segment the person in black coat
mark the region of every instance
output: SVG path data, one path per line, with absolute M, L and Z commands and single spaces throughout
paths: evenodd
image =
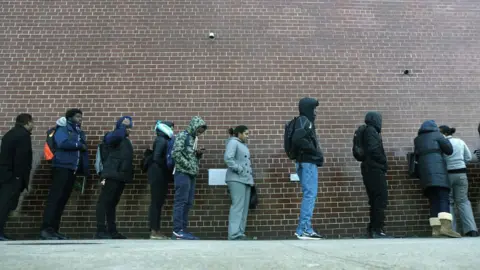
M 381 135 L 382 123 L 382 117 L 380 113 L 376 112 L 368 112 L 365 117 L 365 123 L 367 126 L 363 134 L 365 158 L 361 165 L 361 169 L 363 180 L 369 200 L 370 210 L 370 223 L 368 227 L 368 234 L 370 238 L 388 238 L 384 231 L 385 212 L 388 202 L 388 191 L 386 175 L 388 169 L 387 158 L 384 149 Z
M 133 119 L 129 116 L 124 116 L 117 120 L 115 130 L 106 134 L 103 142 L 105 145 L 105 155 L 103 165 L 103 169 L 101 173 L 102 183 L 102 188 L 97 203 L 96 209 L 97 231 L 95 235 L 95 239 L 127 239 L 124 235 L 118 232 L 116 225 L 116 209 L 124 190 L 125 184 L 132 181 L 134 176 L 133 161 L 133 145 L 129 138 L 130 132 L 133 127 Z
M 150 239 L 159 240 L 164 240 L 168 239 L 166 236 L 160 233 L 161 212 L 167 196 L 169 182 L 173 182 L 173 178 L 172 171 L 167 166 L 167 156 L 168 142 L 173 139 L 174 134 L 173 130 L 174 124 L 171 122 L 166 122 L 158 121 L 155 127 L 155 131 L 157 136 L 153 145 L 152 164 L 148 167 L 148 171 L 147 173 L 150 186 L 151 196 L 151 203 L 149 209 L 150 231 L 151 229 Z
M 31 132 L 33 128 L 33 117 L 29 114 L 21 114 L 16 117 L 16 122 L 15 126 L 3 136 L 0 153 L 0 241 L 11 240 L 4 233 L 4 228 L 10 212 L 17 208 L 19 197 L 22 191 L 28 189 L 31 167 L 32 169 L 32 153 Z
M 437 125 L 434 120 L 428 120 L 422 124 L 418 132 L 418 136 L 414 139 L 415 153 L 417 157 L 420 182 L 422 188 L 425 196 L 428 197 L 430 205 L 430 217 L 429 222 L 432 229 L 432 236 L 437 237 L 441 236 L 454 237 L 461 237 L 461 235 L 452 230 L 452 216 L 450 212 L 449 198 L 450 188 L 447 167 L 443 154 L 450 155 L 453 153 L 453 148 L 450 142 L 445 136 L 441 134 Z

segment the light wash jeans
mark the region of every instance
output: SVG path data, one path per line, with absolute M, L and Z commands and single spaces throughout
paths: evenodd
M 301 235 L 305 232 L 310 233 L 314 232 L 311 221 L 312 218 L 318 191 L 318 168 L 316 164 L 306 163 L 297 163 L 296 168 L 297 174 L 299 177 L 302 189 L 303 197 L 301 204 L 300 210 L 299 223 L 295 233 Z
M 452 224 L 453 230 L 462 234 L 462 232 L 457 228 L 456 221 L 456 212 L 457 207 L 460 218 L 462 224 L 463 234 L 467 233 L 471 231 L 477 231 L 477 227 L 474 218 L 471 204 L 468 198 L 468 181 L 467 174 L 463 173 L 458 173 L 454 174 L 449 174 L 449 179 L 451 187 L 450 198 L 450 211 L 453 217 L 453 221 Z

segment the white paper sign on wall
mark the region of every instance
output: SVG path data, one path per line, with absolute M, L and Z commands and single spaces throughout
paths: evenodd
M 216 185 L 226 185 L 225 179 L 226 175 L 227 169 L 209 169 L 208 172 L 208 181 L 209 185 L 215 186 Z
M 290 174 L 290 181 L 295 182 L 296 182 L 300 181 L 299 176 L 296 174 Z

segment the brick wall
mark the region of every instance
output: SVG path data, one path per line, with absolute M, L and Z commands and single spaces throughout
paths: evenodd
M 37 238 L 50 181 L 50 167 L 40 157 L 46 129 L 69 108 L 78 107 L 84 110 L 84 128 L 88 136 L 93 171 L 94 150 L 102 134 L 113 127 L 115 120 L 122 115 L 134 115 L 135 127 L 132 137 L 138 159 L 154 138 L 152 128 L 156 119 L 174 120 L 178 130 L 183 129 L 194 114 L 203 116 L 210 128 L 199 143 L 209 150 L 202 163 L 190 229 L 203 238 L 226 238 L 229 198 L 225 187 L 213 187 L 207 185 L 207 168 L 224 168 L 222 160 L 227 127 L 245 123 L 251 130 L 250 146 L 261 200 L 259 208 L 250 213 L 247 233 L 260 238 L 291 237 L 296 226 L 301 197 L 299 184 L 290 182 L 289 175 L 295 168 L 282 151 L 283 124 L 297 114 L 297 102 L 301 97 L 310 96 L 320 98 L 317 127 L 326 158 L 325 166 L 319 172 L 319 194 L 313 222 L 317 229 L 331 237 L 363 236 L 368 218 L 368 205 L 357 162 L 351 157 L 351 143 L 354 130 L 368 110 L 379 110 L 384 116 L 384 141 L 391 170 L 388 175 L 390 199 L 387 230 L 398 235 L 419 235 L 428 231 L 427 201 L 421 196 L 417 181 L 406 177 L 406 153 L 412 149 L 412 142 L 421 121 L 432 118 L 458 128 L 458 135 L 473 147 L 479 142 L 476 130 L 479 120 L 480 16 L 480 4 L 474 0 L 443 4 L 439 1 L 304 1 L 252 0 L 176 1 L 122 0 L 48 1 L 17 0 L 2 2 L 0 94 L 0 131 L 3 135 L 12 125 L 14 116 L 22 112 L 32 113 L 37 121 L 33 137 L 36 156 L 30 190 L 10 220 L 7 231 L 20 238 Z M 137 159 L 137 173 L 133 183 L 129 184 L 118 207 L 118 225 L 129 237 L 146 237 L 148 232 L 147 215 L 150 194 L 145 175 L 139 172 Z M 62 219 L 62 231 L 74 237 L 92 237 L 95 229 L 95 204 L 99 193 L 98 178 L 90 177 L 84 193 L 73 192 Z M 478 166 L 470 171 L 470 196 L 476 212 L 480 197 L 480 171 Z M 171 232 L 172 196 L 171 191 L 162 228 L 165 233 Z M 218 37 L 213 41 L 207 38 L 211 30 Z

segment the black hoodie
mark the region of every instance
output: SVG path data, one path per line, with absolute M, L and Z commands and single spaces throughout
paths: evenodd
M 299 109 L 300 117 L 296 120 L 295 129 L 292 139 L 293 144 L 298 153 L 296 161 L 299 162 L 312 163 L 319 166 L 323 166 L 324 157 L 317 139 L 314 122 L 316 117 L 315 109 L 319 104 L 318 100 L 311 98 L 304 98 L 299 101 Z
M 384 151 L 383 143 L 382 139 L 380 135 L 382 127 L 382 117 L 380 113 L 376 112 L 368 112 L 365 117 L 365 123 L 367 127 L 363 136 L 364 142 L 365 155 L 366 157 L 362 164 L 364 166 L 379 168 L 385 172 L 387 172 L 388 168 L 386 155 Z

